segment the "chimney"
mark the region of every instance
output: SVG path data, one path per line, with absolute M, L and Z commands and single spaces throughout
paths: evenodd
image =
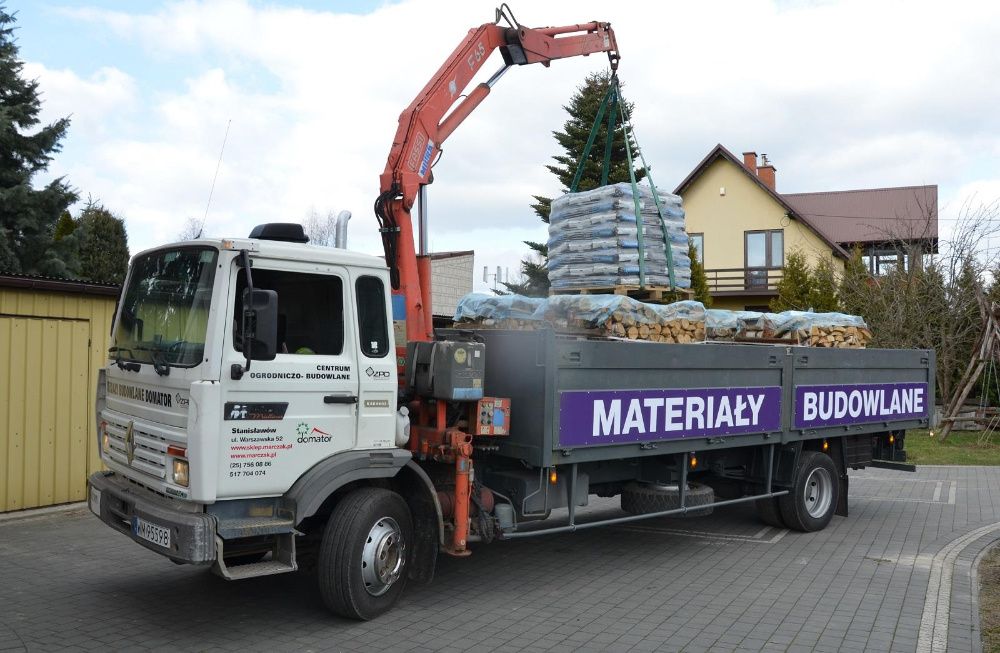
M 757 175 L 760 181 L 770 188 L 772 191 L 776 191 L 776 181 L 775 177 L 776 169 L 770 162 L 765 155 L 762 155 L 762 165 L 757 168 Z
M 744 152 L 743 154 L 744 164 L 750 171 L 756 173 L 757 154 L 754 152 Z

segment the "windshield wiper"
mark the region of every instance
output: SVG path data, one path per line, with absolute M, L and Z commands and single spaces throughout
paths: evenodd
M 126 361 L 122 359 L 122 352 L 127 352 L 131 356 L 135 356 L 131 349 L 117 346 L 113 346 L 109 348 L 108 353 L 115 353 L 115 363 L 118 368 L 124 371 L 138 372 L 142 369 L 139 363 L 132 361 Z
M 163 358 L 164 350 L 157 346 L 151 347 L 137 345 L 136 349 L 150 353 L 151 358 L 154 371 L 161 376 L 166 376 L 170 374 L 170 364 Z

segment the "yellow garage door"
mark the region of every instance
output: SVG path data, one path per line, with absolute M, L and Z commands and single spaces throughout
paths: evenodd
M 45 506 L 82 500 L 85 496 L 88 467 L 89 398 L 89 321 L 79 320 L 0 316 L 0 512 Z

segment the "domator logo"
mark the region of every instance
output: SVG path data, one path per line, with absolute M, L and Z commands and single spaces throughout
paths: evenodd
M 296 431 L 298 435 L 297 442 L 301 444 L 312 443 L 328 443 L 332 441 L 332 435 L 323 431 L 317 427 L 310 427 L 307 423 L 303 422 L 298 425 Z

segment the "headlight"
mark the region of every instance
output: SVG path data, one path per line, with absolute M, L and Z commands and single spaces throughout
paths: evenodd
M 189 463 L 185 460 L 175 459 L 173 462 L 173 480 L 175 484 L 185 487 L 187 487 L 189 483 Z

